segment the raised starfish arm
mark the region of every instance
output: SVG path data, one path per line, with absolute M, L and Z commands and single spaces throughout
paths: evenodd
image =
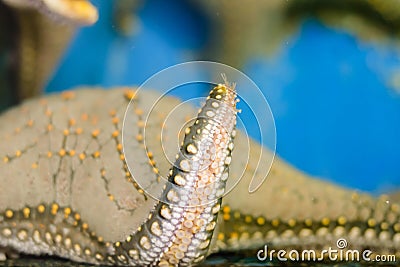
M 170 170 L 167 183 L 154 209 L 150 212 L 147 220 L 139 226 L 138 230 L 127 237 L 125 241 L 114 243 L 115 252 L 113 252 L 115 261 L 133 265 L 151 265 L 156 263 L 161 266 L 180 265 L 190 265 L 202 261 L 207 254 L 220 209 L 221 199 L 225 191 L 225 187 L 228 176 L 228 168 L 231 162 L 231 155 L 236 122 L 236 95 L 234 87 L 220 84 L 212 90 L 205 104 L 200 111 L 197 118 L 192 125 L 185 130 L 185 136 L 174 166 Z

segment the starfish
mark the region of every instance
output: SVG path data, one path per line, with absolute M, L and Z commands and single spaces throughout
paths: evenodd
M 81 25 L 90 25 L 96 22 L 98 18 L 98 12 L 96 8 L 89 1 L 85 0 L 2 0 L 7 4 L 14 7 L 24 9 L 29 8 L 33 8 L 38 10 L 44 14 L 56 20 L 64 21 L 70 23 Z
M 208 98 L 194 122 L 189 119 L 195 112 L 193 107 L 184 103 L 171 121 L 165 117 L 181 102 L 174 97 L 163 97 L 158 103 L 159 93 L 148 90 L 135 91 L 127 88 L 104 90 L 97 88 L 81 88 L 30 100 L 0 115 L 0 245 L 4 250 L 11 249 L 19 253 L 38 255 L 49 254 L 76 261 L 96 264 L 154 266 L 193 265 L 203 261 L 210 254 L 223 251 L 256 250 L 267 244 L 275 248 L 321 249 L 334 246 L 339 238 L 347 241 L 349 249 L 369 249 L 375 254 L 385 253 L 399 256 L 400 242 L 400 206 L 386 196 L 375 198 L 369 195 L 355 192 L 306 175 L 291 167 L 278 158 L 274 160 L 268 179 L 255 193 L 249 194 L 248 185 L 254 175 L 260 181 L 257 165 L 259 157 L 262 164 L 271 159 L 273 153 L 250 140 L 250 156 L 243 152 L 248 150 L 246 138 L 240 131 L 234 129 L 236 119 L 235 92 L 232 85 L 221 84 L 212 89 Z M 229 194 L 225 194 L 230 179 L 240 173 L 244 176 Z M 159 196 L 153 199 L 147 192 L 159 187 Z M 176 152 L 177 140 L 183 140 L 176 159 L 170 160 Z M 181 126 L 193 124 L 180 132 Z M 152 109 L 152 104 L 157 102 L 157 108 Z M 123 127 L 125 111 L 127 118 Z
M 90 2 L 83 0 L 0 0 L 0 25 L 4 25 L 2 29 L 1 49 L 5 56 L 5 60 L 0 71 L 5 76 L 1 78 L 2 85 L 0 91 L 1 96 L 0 101 L 0 111 L 2 111 L 8 106 L 15 105 L 21 101 L 41 94 L 49 76 L 53 71 L 70 41 L 78 26 L 94 24 L 98 17 L 98 11 Z

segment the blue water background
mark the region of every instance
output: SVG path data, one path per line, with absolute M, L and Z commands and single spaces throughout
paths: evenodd
M 308 19 L 300 26 L 298 31 L 282 41 L 282 47 L 271 57 L 248 58 L 241 70 L 256 82 L 268 100 L 275 118 L 277 133 L 277 154 L 284 159 L 305 172 L 349 187 L 376 193 L 400 188 L 400 95 L 387 85 L 388 75 L 400 65 L 399 51 L 394 45 L 364 42 L 346 32 L 333 29 L 314 19 Z M 209 40 L 212 26 L 199 10 L 183 1 L 166 1 L 158 0 L 146 1 L 138 14 L 139 20 L 138 31 L 132 37 L 123 37 L 116 32 L 111 17 L 112 1 L 106 0 L 93 1 L 100 11 L 100 20 L 93 26 L 80 29 L 46 88 L 47 92 L 58 91 L 81 85 L 95 85 L 108 87 L 119 85 L 139 85 L 156 72 L 175 64 L 191 60 L 204 59 L 200 53 Z M 185 99 L 205 93 L 181 89 L 179 96 Z M 251 135 L 255 124 L 247 125 Z M 251 105 L 258 105 L 255 98 Z

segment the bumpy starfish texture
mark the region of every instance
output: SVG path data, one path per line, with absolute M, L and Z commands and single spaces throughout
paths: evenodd
M 337 238 L 346 238 L 350 248 L 360 249 L 369 248 L 375 253 L 400 254 L 400 206 L 384 196 L 376 199 L 368 195 L 354 192 L 305 175 L 276 158 L 266 182 L 255 194 L 248 194 L 248 184 L 253 175 L 259 175 L 256 169 L 259 155 L 256 151 L 262 151 L 261 162 L 269 160 L 272 154 L 266 149 L 259 150 L 259 145 L 250 140 L 250 158 L 246 154 L 246 136 L 233 130 L 236 111 L 232 102 L 234 98 L 228 87 L 222 85 L 213 89 L 197 120 L 178 137 L 179 130 L 195 113 L 192 107 L 184 104 L 170 121 L 166 117 L 180 102 L 176 98 L 164 97 L 158 102 L 159 93 L 141 90 L 138 94 L 129 89 L 97 90 L 82 89 L 30 100 L 0 116 L 0 245 L 23 253 L 56 255 L 72 260 L 98 264 L 139 265 L 187 265 L 199 262 L 212 252 L 257 249 L 267 243 L 275 248 L 307 248 L 322 249 L 328 246 L 334 247 Z M 220 202 L 228 172 L 234 176 L 244 172 L 243 180 Z M 154 200 L 144 192 L 154 185 L 161 187 L 160 201 Z M 176 154 L 177 140 L 184 140 L 172 169 L 169 160 Z M 127 114 L 128 120 L 122 128 L 127 104 L 133 99 Z M 146 177 L 146 185 L 138 184 L 138 178 Z M 122 130 L 129 141 L 123 147 Z M 235 151 L 231 154 L 233 147 L 231 136 L 235 135 Z M 167 176 L 169 183 L 162 189 L 165 182 L 162 175 Z M 157 108 L 153 109 L 152 103 L 157 103 Z

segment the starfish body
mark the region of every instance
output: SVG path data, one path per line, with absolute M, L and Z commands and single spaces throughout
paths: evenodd
M 253 175 L 257 176 L 257 159 L 261 157 L 261 165 L 272 157 L 272 153 L 250 140 L 250 154 L 243 153 L 247 148 L 246 138 L 239 130 L 235 138 L 235 150 L 232 154 L 235 116 L 234 97 L 229 95 L 229 86 L 220 86 L 213 89 L 199 116 L 186 131 L 178 132 L 195 112 L 191 106 L 183 104 L 171 121 L 165 117 L 181 102 L 173 97 L 161 97 L 155 92 L 142 90 L 138 93 L 125 89 L 102 90 L 98 89 L 80 89 L 30 100 L 0 115 L 0 246 L 29 254 L 50 254 L 76 261 L 98 264 L 135 265 L 189 265 L 200 262 L 212 252 L 257 249 L 267 244 L 276 248 L 311 248 L 322 249 L 327 246 L 334 246 L 337 238 L 345 238 L 352 249 L 370 249 L 375 253 L 389 253 L 399 256 L 400 240 L 400 206 L 384 195 L 377 199 L 305 175 L 276 158 L 267 181 L 253 194 L 248 194 L 248 184 Z M 243 173 L 243 178 L 229 194 L 220 199 L 224 192 L 228 166 L 230 174 L 234 176 Z M 154 186 L 161 184 L 163 174 L 170 182 L 160 190 L 160 201 L 149 197 L 145 192 Z M 195 162 L 199 159 L 211 159 L 211 167 L 203 168 Z M 124 115 L 130 100 L 132 104 L 126 113 L 131 115 L 123 128 Z M 184 140 L 176 160 L 177 140 Z M 202 119 L 211 117 L 220 123 L 214 124 Z M 217 99 L 229 108 L 222 109 L 221 105 L 212 103 Z M 122 134 L 131 142 L 123 145 Z M 137 178 L 144 178 L 146 184 L 139 184 Z M 157 103 L 157 109 L 150 104 Z

